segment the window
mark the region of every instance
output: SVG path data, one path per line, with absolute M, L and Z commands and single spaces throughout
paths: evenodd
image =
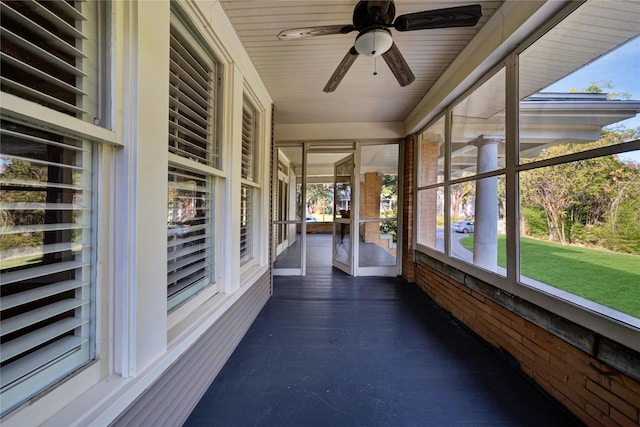
M 240 212 L 240 262 L 242 266 L 253 258 L 253 237 L 254 233 L 253 226 L 255 207 L 255 201 L 257 200 L 259 187 L 256 174 L 257 128 L 257 114 L 255 109 L 246 97 L 243 102 L 242 129 L 242 145 L 241 176 L 242 180 L 241 189 Z
M 611 309 L 640 319 L 640 261 L 640 140 L 640 84 L 637 78 L 640 74 L 640 32 L 637 24 L 621 25 L 621 19 L 639 21 L 638 3 L 589 1 L 584 4 L 519 54 L 519 135 L 518 160 L 519 204 L 521 223 L 519 238 L 520 283 L 535 288 L 551 287 L 573 295 L 572 299 L 609 315 Z M 593 32 L 593 23 L 598 25 L 597 38 Z
M 2 70 L 1 88 L 3 92 L 14 94 L 24 99 L 38 103 L 54 110 L 93 122 L 97 114 L 97 86 L 89 82 L 96 76 L 87 76 L 88 70 L 96 69 L 99 59 L 95 50 L 97 33 L 100 23 L 95 19 L 99 5 L 81 5 L 77 2 L 57 1 L 34 2 L 2 1 L 0 21 L 2 28 L 2 60 L 0 66 Z M 91 99 L 86 102 L 78 102 L 83 99 Z
M 449 112 L 451 129 L 447 145 L 446 116 L 441 117 L 422 134 L 419 146 L 418 208 L 419 212 L 417 242 L 441 253 L 445 253 L 445 235 L 449 242 L 448 255 L 487 270 L 504 275 L 504 268 L 498 267 L 498 258 L 505 259 L 505 244 L 498 244 L 505 241 L 504 212 L 504 175 L 499 174 L 505 165 L 505 69 L 501 68 L 458 102 Z
M 68 129 L 40 128 L 35 124 L 53 111 L 93 122 L 98 116 L 100 106 L 98 102 L 97 71 L 101 65 L 95 48 L 99 34 L 98 9 L 104 6 L 101 2 L 2 2 L 0 21 L 2 29 L 1 88 L 7 110 L 13 105 L 12 96 L 48 107 L 36 117 L 14 122 L 10 114 L 4 115 L 0 124 L 0 214 L 0 285 L 1 289 L 0 412 L 2 416 L 88 363 L 95 357 L 95 306 L 93 197 L 93 142 L 72 137 Z
M 582 306 L 628 324 L 640 318 L 638 278 L 640 274 L 640 212 L 640 82 L 635 76 L 640 75 L 640 32 L 636 24 L 640 19 L 636 3 L 588 1 L 581 4 L 556 25 L 505 60 L 519 77 L 507 80 L 506 67 L 499 68 L 450 106 L 424 130 L 418 145 L 416 240 L 419 249 L 444 259 L 462 261 L 482 278 L 496 277 L 495 283 L 523 295 L 544 294 Z M 506 101 L 509 90 L 519 94 L 512 112 Z M 508 210 L 519 220 L 509 222 Z M 620 16 L 628 21 L 630 25 L 620 25 Z M 508 117 L 517 117 L 517 123 L 508 123 Z M 506 251 L 507 244 L 519 250 Z M 514 137 L 508 140 L 510 128 Z
M 245 185 L 241 185 L 240 213 L 241 217 L 240 224 L 240 257 L 241 265 L 244 264 L 250 260 L 252 255 L 252 226 L 251 222 L 252 202 L 252 194 L 251 187 Z
M 444 223 L 445 219 L 444 212 L 445 207 L 444 200 L 444 188 L 443 184 L 445 177 L 445 116 L 439 119 L 422 134 L 419 141 L 418 154 L 420 169 L 418 180 L 417 202 L 420 215 L 417 220 L 417 243 L 444 253 Z
M 504 269 L 498 267 L 499 239 L 505 236 L 499 236 L 498 229 L 505 230 L 501 223 L 504 219 L 504 212 L 499 212 L 500 202 L 499 181 L 505 179 L 497 173 L 505 166 L 505 116 L 505 69 L 501 67 L 498 71 L 455 105 L 451 113 L 451 139 L 450 170 L 451 182 L 448 187 L 450 196 L 451 234 L 450 255 L 492 272 L 497 272 L 504 275 Z
M 218 78 L 218 65 L 209 53 L 200 45 L 178 16 L 173 14 L 170 34 L 170 84 L 168 144 L 169 154 L 168 182 L 167 249 L 167 280 L 168 310 L 173 309 L 203 289 L 215 284 L 215 263 L 214 240 L 215 214 L 215 190 L 217 181 L 221 179 L 220 162 L 220 144 L 217 132 L 218 102 L 217 84 Z

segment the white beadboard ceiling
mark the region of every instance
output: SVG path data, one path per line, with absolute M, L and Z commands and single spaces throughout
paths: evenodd
M 422 30 L 407 32 L 392 31 L 393 38 L 416 77 L 413 83 L 402 89 L 381 57 L 376 60 L 360 55 L 335 92 L 325 94 L 322 89 L 355 40 L 357 32 L 280 42 L 276 37 L 280 30 L 323 25 L 350 24 L 357 0 L 219 0 L 275 103 L 275 124 L 347 123 L 358 122 L 402 122 L 410 112 L 501 4 L 502 0 L 485 1 L 431 0 L 395 0 L 396 16 L 414 12 L 473 4 L 481 4 L 483 15 L 476 27 Z

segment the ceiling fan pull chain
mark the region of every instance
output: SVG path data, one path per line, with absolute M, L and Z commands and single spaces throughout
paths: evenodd
M 373 74 L 375 77 L 378 73 L 377 72 L 377 57 L 374 57 L 374 70 Z

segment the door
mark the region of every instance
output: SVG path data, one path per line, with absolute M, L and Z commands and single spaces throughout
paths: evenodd
M 350 275 L 353 275 L 353 252 L 354 244 L 353 233 L 352 200 L 354 176 L 354 155 L 352 154 L 340 160 L 334 164 L 334 212 L 333 235 L 333 266 L 341 270 Z
M 359 202 L 356 209 L 357 219 L 354 215 L 354 238 L 357 242 L 355 249 L 354 264 L 355 276 L 395 276 L 401 273 L 400 266 L 401 259 L 397 251 L 401 246 L 398 223 L 400 207 L 398 188 L 400 184 L 398 163 L 399 153 L 399 145 L 392 143 L 384 144 L 360 144 L 358 149 L 355 174 L 356 178 L 355 185 L 358 191 L 357 197 L 353 198 Z
M 272 207 L 273 229 L 272 233 L 274 257 L 273 269 L 274 275 L 304 275 L 304 266 L 302 262 L 304 251 L 304 244 L 302 240 L 302 225 L 301 214 L 302 188 L 301 181 L 303 152 L 301 147 L 284 147 L 274 150 L 273 164 L 278 166 L 273 175 L 273 203 Z

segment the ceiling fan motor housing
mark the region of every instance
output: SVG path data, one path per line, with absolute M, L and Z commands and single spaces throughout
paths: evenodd
M 359 1 L 354 10 L 353 19 L 353 24 L 356 29 L 361 32 L 375 26 L 379 26 L 386 27 L 391 25 L 395 17 L 395 6 L 393 1 L 388 1 L 388 6 L 385 13 L 384 9 L 369 9 L 367 1 Z

